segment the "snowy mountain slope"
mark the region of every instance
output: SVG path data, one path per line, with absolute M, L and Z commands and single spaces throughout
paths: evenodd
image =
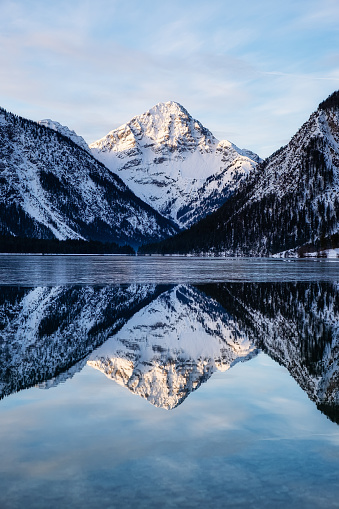
M 153 405 L 167 409 L 171 409 L 179 405 L 191 392 L 195 390 L 217 370 L 225 371 L 239 361 L 248 359 L 257 353 L 253 343 L 239 329 L 232 317 L 216 302 L 191 286 L 180 285 L 162 294 L 150 304 L 134 315 L 119 332 L 91 354 L 88 364 L 101 371 L 107 376 L 136 394 L 146 399 Z
M 21 288 L 17 287 L 0 287 L 0 329 L 1 333 L 0 350 L 0 398 L 19 390 L 40 383 L 47 388 L 70 377 L 84 365 L 82 359 L 91 353 L 94 348 L 101 344 L 123 326 L 132 315 L 159 295 L 164 288 L 154 285 L 110 286 L 109 287 L 90 286 Z
M 332 236 L 339 233 L 339 91 L 320 104 L 318 109 L 301 128 L 286 146 L 282 148 L 267 159 L 252 172 L 247 179 L 243 180 L 234 194 L 219 210 L 192 228 L 158 247 L 150 248 L 156 252 L 213 252 L 231 255 L 270 255 L 291 249 L 297 249 L 306 244 L 313 244 L 317 249 L 327 239 L 327 248 L 339 246 L 330 245 Z
M 38 125 L 42 125 L 55 131 L 70 139 L 76 144 L 83 149 L 89 152 L 89 147 L 84 138 L 76 134 L 74 130 L 70 130 L 68 127 L 50 119 L 44 119 L 38 121 Z
M 134 193 L 148 203 L 163 215 L 173 220 L 181 227 L 187 227 L 219 207 L 234 191 L 243 177 L 251 172 L 260 158 L 248 150 L 241 150 L 228 141 L 219 141 L 198 121 L 192 118 L 182 106 L 174 101 L 158 104 L 144 114 L 135 117 L 129 122 L 112 131 L 106 136 L 90 145 L 92 154 L 114 172 L 118 174 Z
M 159 239 L 175 233 L 175 228 L 148 205 L 144 203 L 132 193 L 120 179 L 79 146 L 58 132 L 0 109 L 0 234 L 10 234 L 26 237 L 72 239 L 80 238 L 123 243 L 140 244 L 151 238 Z

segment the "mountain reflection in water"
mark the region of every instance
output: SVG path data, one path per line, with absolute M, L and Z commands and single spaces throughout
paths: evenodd
M 291 283 L 226 283 L 199 285 L 163 285 L 69 286 L 28 288 L 0 286 L 0 397 L 37 384 L 47 387 L 65 380 L 87 363 L 156 406 L 171 409 L 179 405 L 217 370 L 225 371 L 238 362 L 250 360 L 260 349 L 286 368 L 319 409 L 335 421 L 339 423 L 339 371 L 338 367 L 339 345 L 339 305 L 338 284 L 329 282 Z

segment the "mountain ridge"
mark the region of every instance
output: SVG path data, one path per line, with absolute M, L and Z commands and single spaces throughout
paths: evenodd
M 37 123 L 55 131 L 70 139 L 80 147 L 89 152 L 89 147 L 87 143 L 82 136 L 79 136 L 75 131 L 68 128 L 68 127 L 50 119 L 45 119 L 37 121 Z
M 334 247 L 339 234 L 339 91 L 324 100 L 288 143 L 262 162 L 258 156 L 225 140 L 219 142 L 208 129 L 192 117 L 184 107 L 173 101 L 158 104 L 143 114 L 136 117 L 88 147 L 82 137 L 59 123 L 48 119 L 36 123 L 0 109 L 0 234 L 38 238 L 87 239 L 131 244 L 135 247 L 171 237 L 181 228 L 190 228 L 156 247 L 142 247 L 141 252 L 202 253 L 244 256 L 262 256 L 303 253 L 307 250 Z M 92 156 L 100 153 L 109 168 Z M 112 171 L 112 164 L 115 168 L 125 182 Z

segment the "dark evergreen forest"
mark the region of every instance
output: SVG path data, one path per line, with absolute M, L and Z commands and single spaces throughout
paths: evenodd
M 106 242 L 78 240 L 70 239 L 61 241 L 57 239 L 38 239 L 21 237 L 5 236 L 0 236 L 0 253 L 32 253 L 55 254 L 121 254 L 134 255 L 135 253 L 134 249 L 128 245 L 121 246 L 115 243 Z

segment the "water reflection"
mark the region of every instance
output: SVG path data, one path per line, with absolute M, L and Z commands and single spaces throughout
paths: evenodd
M 180 285 L 164 293 L 140 311 L 113 337 L 92 354 L 88 363 L 133 392 L 145 398 L 156 406 L 170 409 L 179 405 L 191 392 L 195 390 L 217 370 L 225 371 L 240 360 L 248 359 L 257 352 L 254 342 L 249 340 L 247 334 L 241 331 L 231 315 L 216 301 L 192 286 Z
M 286 368 L 319 409 L 339 423 L 339 371 L 338 366 L 339 344 L 339 305 L 338 284 L 328 282 L 278 283 L 228 283 L 197 285 L 175 285 L 70 286 L 25 288 L 15 287 L 0 287 L 0 397 L 38 383 L 47 387 L 64 380 L 87 363 L 156 406 L 171 409 L 179 405 L 217 370 L 225 371 L 240 361 L 248 361 L 261 349 Z
M 287 369 L 300 386 L 317 405 L 317 407 L 332 419 L 339 423 L 339 302 L 338 283 L 315 282 L 311 283 L 250 283 L 206 285 L 202 287 L 205 292 L 227 308 L 238 323 L 240 329 L 251 337 L 256 345 Z
M 107 287 L 91 286 L 80 287 L 74 286 L 24 288 L 18 287 L 0 287 L 0 398 L 21 389 L 58 377 L 61 381 L 74 373 L 74 368 L 62 375 L 84 358 L 116 332 L 133 314 L 147 304 L 164 290 L 162 286 L 133 284 L 126 286 L 111 286 Z

